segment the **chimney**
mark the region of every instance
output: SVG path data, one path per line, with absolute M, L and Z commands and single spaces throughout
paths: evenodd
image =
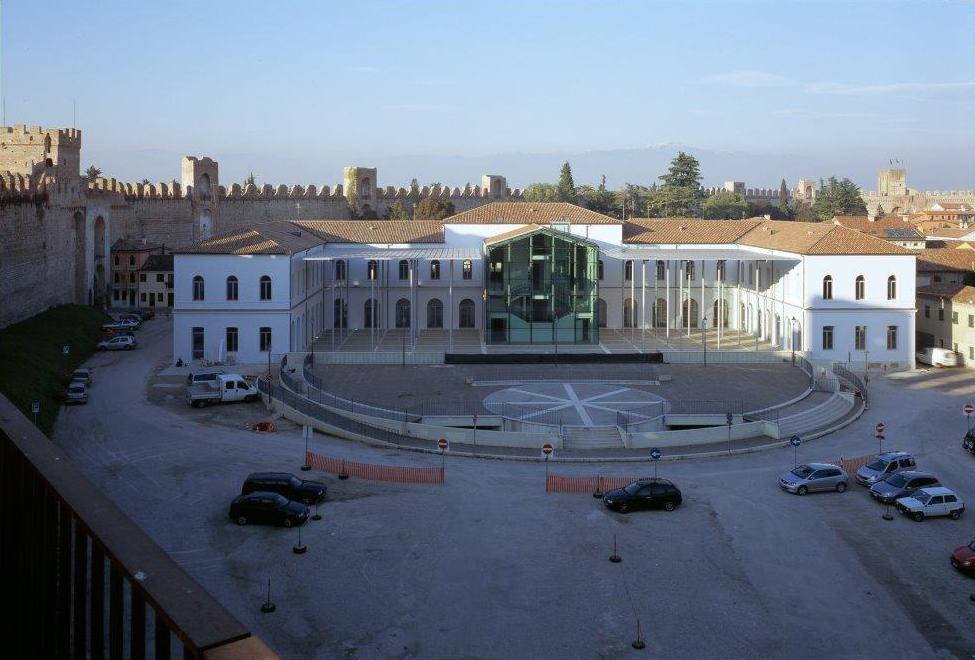
M 869 222 L 876 222 L 877 218 L 877 217 L 876 213 L 870 213 L 872 214 L 868 214 L 867 218 Z
M 771 216 L 770 214 L 766 214 L 763 216 L 765 220 L 771 220 Z

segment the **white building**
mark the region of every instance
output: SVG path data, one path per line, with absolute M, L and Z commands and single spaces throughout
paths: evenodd
M 329 335 L 324 351 L 358 331 L 366 351 L 382 350 L 381 337 L 396 329 L 411 349 L 451 351 L 462 334 L 481 351 L 498 351 L 497 345 L 575 343 L 600 351 L 600 333 L 623 329 L 654 334 L 653 348 L 675 351 L 677 338 L 699 336 L 705 322 L 710 335 L 749 333 L 778 348 L 802 352 L 814 360 L 883 363 L 897 369 L 914 366 L 915 254 L 884 239 L 829 223 L 802 223 L 764 220 L 636 219 L 623 222 L 573 205 L 499 202 L 481 206 L 438 222 L 365 220 L 276 222 L 218 235 L 176 252 L 174 358 L 263 362 L 269 340 L 275 353 L 309 349 L 317 336 Z M 262 278 L 270 278 L 271 296 L 263 297 Z

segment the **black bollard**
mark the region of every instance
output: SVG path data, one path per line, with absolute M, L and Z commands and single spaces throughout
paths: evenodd
M 297 526 L 297 531 L 298 539 L 296 544 L 293 548 L 293 554 L 303 554 L 307 552 L 307 547 L 301 543 L 301 526 L 299 523 Z
M 276 607 L 270 600 L 270 594 L 271 582 L 270 577 L 268 580 L 266 601 L 262 604 L 261 609 L 262 613 L 270 613 L 275 611 Z
M 613 563 L 620 563 L 622 558 L 618 555 L 617 548 L 617 538 L 615 532 L 613 535 L 613 554 L 608 559 Z

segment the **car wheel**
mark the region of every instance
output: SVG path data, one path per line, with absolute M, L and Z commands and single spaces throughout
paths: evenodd
M 847 486 L 845 482 L 841 482 L 837 484 L 835 488 L 838 493 L 842 493 L 846 490 Z
M 675 503 L 672 501 L 666 501 L 663 508 L 667 511 L 673 511 L 675 508 Z
M 249 522 L 248 521 L 246 517 L 241 515 L 237 517 L 236 521 L 238 525 L 242 526 L 247 524 Z
M 804 485 L 797 488 L 797 494 L 801 496 L 805 496 L 808 492 L 808 488 Z
M 126 345 L 124 348 L 124 350 L 131 350 L 132 348 L 132 346 L 130 345 Z
M 619 512 L 622 513 L 627 514 L 630 510 L 630 505 L 625 503 L 623 503 L 619 505 Z
M 924 518 L 924 514 L 920 512 L 917 512 L 912 515 L 913 520 L 917 522 L 921 522 Z
M 960 516 L 960 511 L 958 510 L 954 510 L 950 512 L 949 517 L 953 520 L 958 520 Z
M 283 523 L 284 527 L 288 528 L 292 527 L 293 523 L 293 522 L 290 518 L 286 518 Z

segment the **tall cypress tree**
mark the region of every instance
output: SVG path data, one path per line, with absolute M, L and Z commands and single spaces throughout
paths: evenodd
M 788 194 L 788 190 L 786 181 L 783 177 L 780 184 L 778 200 L 778 207 L 782 214 L 787 216 L 789 215 Z
M 558 200 L 564 202 L 577 203 L 576 188 L 573 179 L 570 165 L 567 160 L 563 165 L 561 169 L 559 181 L 557 187 L 557 194 Z

